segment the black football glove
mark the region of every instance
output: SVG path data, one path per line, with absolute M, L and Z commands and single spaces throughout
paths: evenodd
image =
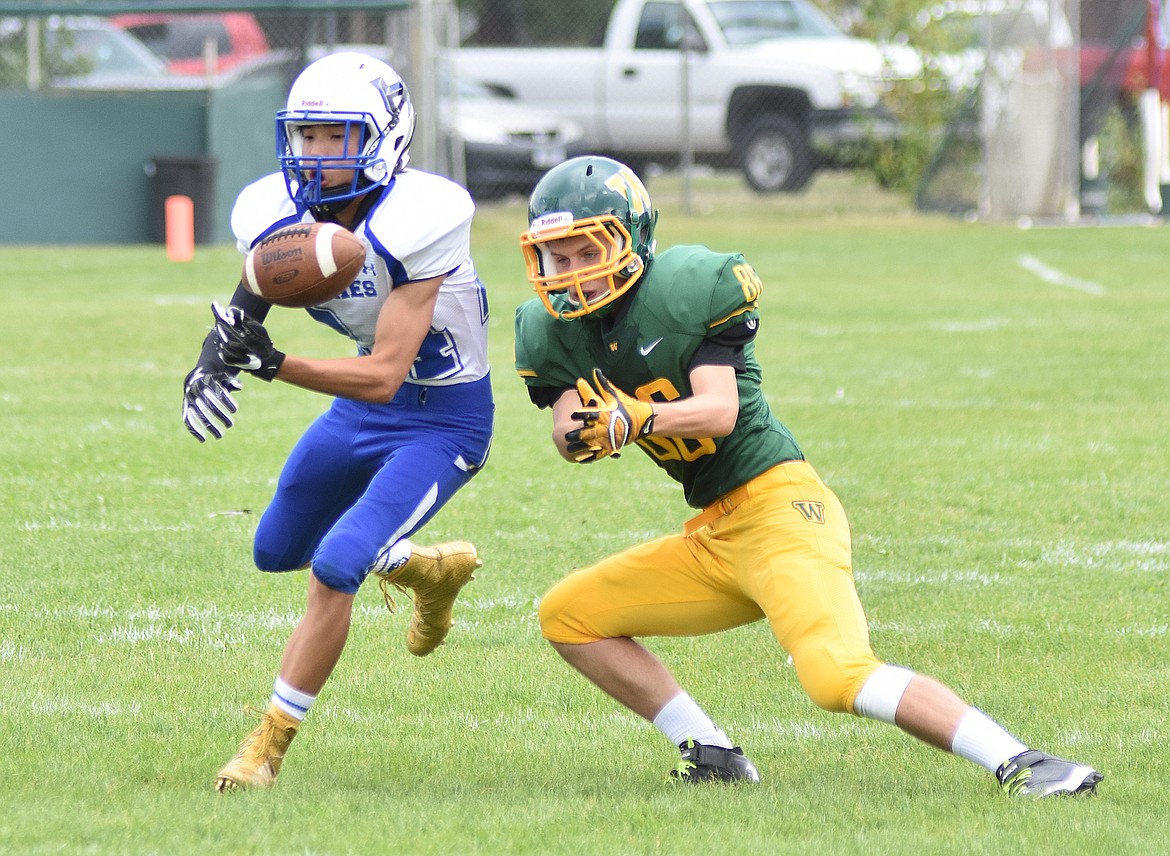
M 238 409 L 230 393 L 241 390 L 241 384 L 235 376 L 225 371 L 216 371 L 197 366 L 184 379 L 183 421 L 188 431 L 200 442 L 205 442 L 208 435 L 220 440 L 227 429 L 234 425 L 233 415 Z
M 571 418 L 582 422 L 584 427 L 566 432 L 567 450 L 580 463 L 588 463 L 608 456 L 619 457 L 620 449 L 652 431 L 655 415 L 651 404 L 634 398 L 616 387 L 600 370 L 594 368 L 592 384 L 581 377 L 577 382 L 577 390 L 584 409 L 572 413 Z
M 275 377 L 286 355 L 275 348 L 269 335 L 263 325 L 249 316 L 236 306 L 222 307 L 218 302 L 212 302 L 212 309 L 216 319 L 215 332 L 219 338 L 218 355 L 226 366 L 245 371 L 266 381 L 270 381 Z

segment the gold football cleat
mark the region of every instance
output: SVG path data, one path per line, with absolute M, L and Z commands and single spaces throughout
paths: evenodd
M 404 592 L 407 588 L 413 590 L 414 609 L 407 635 L 407 648 L 415 656 L 426 656 L 443 642 L 453 623 L 453 607 L 459 592 L 473 577 L 473 572 L 482 565 L 474 545 L 466 542 L 451 542 L 433 547 L 414 546 L 411 557 L 400 567 L 387 573 L 379 573 L 381 587 L 388 606 L 393 613 L 395 604 L 388 591 L 390 584 Z
M 219 792 L 272 787 L 281 767 L 284 756 L 301 723 L 277 708 L 271 708 L 261 715 L 261 724 L 245 738 L 236 756 L 218 772 L 214 788 Z

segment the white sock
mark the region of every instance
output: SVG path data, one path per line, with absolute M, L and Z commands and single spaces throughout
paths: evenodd
M 723 732 L 686 692 L 680 692 L 665 705 L 654 718 L 653 723 L 674 745 L 684 744 L 688 739 L 701 744 L 730 749 L 732 744 Z
M 370 567 L 370 573 L 388 573 L 400 567 L 410 559 L 413 548 L 411 542 L 404 538 L 397 541 L 379 553 L 374 562 Z
M 854 701 L 854 712 L 858 715 L 895 725 L 895 714 L 902 698 L 915 673 L 905 668 L 883 664 L 867 679 Z
M 275 683 L 270 703 L 283 711 L 298 721 L 303 721 L 313 703 L 316 699 L 316 695 L 311 695 L 295 689 L 278 676 Z
M 994 773 L 1006 761 L 1024 751 L 1028 748 L 979 710 L 971 708 L 960 722 L 952 742 L 951 751 L 956 755 L 971 761 Z

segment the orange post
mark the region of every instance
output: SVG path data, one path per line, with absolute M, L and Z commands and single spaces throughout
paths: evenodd
M 183 195 L 171 195 L 165 199 L 165 235 L 167 256 L 173 262 L 192 261 L 194 253 L 194 204 L 190 197 Z

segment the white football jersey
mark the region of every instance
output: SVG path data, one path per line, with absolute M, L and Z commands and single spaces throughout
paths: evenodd
M 394 286 L 447 274 L 439 290 L 431 327 L 407 379 L 421 385 L 445 385 L 474 381 L 488 374 L 486 333 L 488 310 L 485 290 L 477 275 L 470 254 L 470 228 L 475 206 L 466 190 L 442 176 L 408 169 L 397 175 L 354 232 L 367 247 L 366 262 L 351 286 L 334 299 L 307 309 L 310 315 L 356 342 L 359 355 L 372 352 L 378 313 Z M 314 221 L 309 210 L 299 210 L 288 194 L 282 173 L 273 173 L 243 188 L 236 201 L 230 221 L 240 250 L 245 253 L 268 233 L 294 223 Z

